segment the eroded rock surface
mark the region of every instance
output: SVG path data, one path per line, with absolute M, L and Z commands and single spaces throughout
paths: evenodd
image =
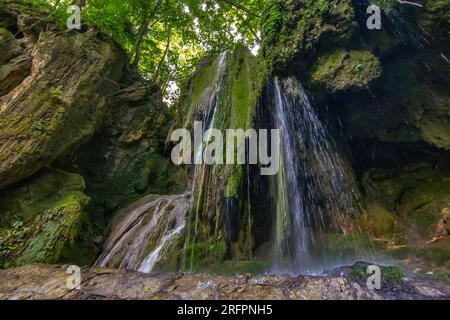
M 404 279 L 402 283 L 387 286 L 378 291 L 368 290 L 364 282 L 351 280 L 342 276 L 305 277 L 273 276 L 218 276 L 195 274 L 148 274 L 110 269 L 83 269 L 81 290 L 69 290 L 66 286 L 68 275 L 66 274 L 67 266 L 30 265 L 14 269 L 0 271 L 0 299 L 134 299 L 145 300 L 164 299 L 168 300 L 179 299 L 186 300 L 197 299 L 201 300 L 212 299 L 225 300 L 229 299 L 258 300 L 272 299 L 289 300 L 316 300 L 333 299 L 337 300 L 386 299 L 450 299 L 450 287 L 446 284 L 424 279 L 418 280 Z

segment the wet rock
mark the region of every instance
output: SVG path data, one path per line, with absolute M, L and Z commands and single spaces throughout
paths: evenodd
M 266 33 L 263 48 L 266 59 L 273 68 L 273 72 L 278 75 L 296 75 L 305 85 L 309 84 L 313 95 L 318 104 L 338 114 L 339 120 L 336 126 L 341 126 L 347 140 L 352 141 L 355 137 L 396 143 L 415 142 L 425 142 L 435 147 L 450 150 L 449 116 L 448 111 L 450 66 L 447 55 L 449 51 L 448 30 L 448 1 L 423 1 L 423 8 L 391 1 L 376 1 L 382 8 L 382 30 L 367 30 L 367 10 L 371 1 L 340 1 L 324 2 L 315 1 L 305 4 L 294 1 L 273 1 L 267 11 L 265 27 Z M 352 51 L 355 56 L 352 60 Z
M 449 286 L 439 282 L 427 280 L 408 280 L 408 284 L 399 284 L 393 287 L 376 291 L 369 290 L 363 283 L 354 281 L 347 278 L 330 276 L 293 278 L 286 276 L 273 276 L 255 277 L 248 282 L 241 282 L 238 278 L 221 276 L 188 274 L 145 274 L 128 271 L 122 271 L 111 269 L 83 269 L 81 275 L 81 290 L 69 290 L 66 286 L 67 281 L 66 266 L 29 265 L 21 268 L 0 271 L 0 299 L 130 299 L 149 300 L 162 299 L 203 300 L 212 299 L 227 300 L 231 299 L 250 300 L 267 300 L 271 299 L 288 300 L 320 300 L 331 299 L 335 300 L 390 299 L 448 299 L 450 294 Z
M 186 173 L 172 164 L 170 158 L 166 156 L 165 142 L 172 120 L 170 110 L 164 102 L 159 88 L 150 82 L 141 79 L 127 84 L 126 88 L 116 93 L 111 99 L 112 101 L 101 127 L 88 143 L 82 146 L 76 153 L 76 164 L 85 178 L 88 186 L 87 192 L 91 195 L 93 211 L 106 216 L 148 194 L 177 194 L 185 191 L 187 182 Z
M 179 262 L 181 258 L 185 227 L 185 217 L 189 208 L 189 203 L 184 195 L 162 196 L 151 195 L 143 198 L 118 212 L 113 219 L 109 227 L 109 235 L 104 245 L 101 256 L 97 260 L 96 265 L 102 267 L 122 268 L 132 270 L 147 272 L 158 270 L 174 271 L 179 270 Z
M 186 267 L 198 270 L 215 267 L 221 264 L 225 258 L 232 258 L 245 259 L 251 256 L 251 236 L 247 229 L 246 217 L 237 212 L 245 207 L 248 196 L 243 188 L 245 181 L 245 165 L 230 165 L 224 166 L 216 164 L 211 166 L 205 165 L 193 166 L 187 169 L 193 181 L 193 187 L 192 212 L 189 216 L 189 223 L 196 225 L 195 229 L 200 230 L 196 235 L 190 232 L 185 254 L 188 258 Z M 265 71 L 265 62 L 258 57 L 253 56 L 247 47 L 239 47 L 232 51 L 225 52 L 217 56 L 211 56 L 204 59 L 192 76 L 186 81 L 180 101 L 176 106 L 177 112 L 173 129 L 185 128 L 192 131 L 195 121 L 203 121 L 204 131 L 210 126 L 224 131 L 228 129 L 239 129 L 246 130 L 253 127 L 253 118 L 261 91 L 264 83 Z

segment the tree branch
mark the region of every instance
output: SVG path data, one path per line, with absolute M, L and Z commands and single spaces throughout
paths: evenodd
M 218 0 L 218 2 L 222 2 L 226 3 L 231 6 L 236 8 L 249 14 L 260 19 L 261 15 L 255 13 L 250 10 L 242 5 L 238 3 L 235 3 L 231 0 Z

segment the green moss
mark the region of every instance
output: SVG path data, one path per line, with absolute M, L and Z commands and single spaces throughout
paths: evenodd
M 364 176 L 363 183 L 366 191 L 373 200 L 369 200 L 369 215 L 362 216 L 362 224 L 366 226 L 366 230 L 376 231 L 375 234 L 379 236 L 384 235 L 390 236 L 395 230 L 388 228 L 391 223 L 392 218 L 389 218 L 389 212 L 393 212 L 391 216 L 395 219 L 401 218 L 417 228 L 419 235 L 428 240 L 432 237 L 436 230 L 437 224 L 441 217 L 441 213 L 443 208 L 450 206 L 450 184 L 446 182 L 445 178 L 448 174 L 448 169 L 444 166 L 437 170 L 430 164 L 424 163 L 414 163 L 398 171 L 377 169 L 372 171 Z M 389 225 L 384 225 L 383 221 L 387 223 Z M 372 203 L 376 203 L 375 208 Z M 374 213 L 370 214 L 370 209 Z
M 234 165 L 233 167 L 232 165 L 230 172 L 227 177 L 227 183 L 224 192 L 225 197 L 230 198 L 237 196 L 239 190 L 243 175 L 243 166 L 241 165 Z
M 399 267 L 393 266 L 381 266 L 381 277 L 382 283 L 388 284 L 392 284 L 397 283 L 403 281 L 404 275 L 402 271 Z M 351 270 L 349 273 L 349 278 L 357 280 L 366 280 L 368 277 L 367 271 L 368 265 L 364 264 L 357 264 L 351 268 Z
M 263 261 L 259 261 L 255 260 L 251 261 L 242 261 L 230 260 L 226 261 L 219 265 L 216 265 L 212 268 L 208 269 L 208 273 L 219 275 L 228 275 L 245 274 L 258 275 L 263 274 L 270 269 L 270 263 Z
M 190 96 L 192 97 L 190 102 L 193 107 L 200 104 L 206 104 L 210 101 L 206 100 L 201 101 L 203 97 L 206 93 L 204 91 L 213 86 L 218 77 L 217 70 L 218 59 L 212 60 L 208 59 L 206 64 L 201 67 L 193 77 L 192 79 Z
M 4 28 L 0 27 L 0 33 L 3 38 L 7 39 L 13 37 L 13 34 L 8 30 Z
M 404 276 L 402 270 L 401 272 L 400 268 L 393 266 L 389 266 L 391 267 L 382 267 L 381 271 L 382 273 L 382 280 L 387 282 L 390 283 L 395 283 L 400 282 L 402 281 Z
M 331 258 L 336 257 L 349 257 L 354 256 L 361 252 L 365 253 L 370 252 L 374 250 L 374 245 L 366 235 L 360 234 L 349 235 L 339 234 L 331 234 L 326 237 L 323 251 L 326 255 L 326 256 Z
M 425 263 L 433 265 L 443 266 L 450 261 L 450 250 L 446 247 L 440 247 L 438 243 L 437 245 L 430 245 L 418 247 L 409 246 L 400 248 L 389 252 L 392 256 L 398 259 L 417 258 L 422 259 Z
M 19 187 L 4 194 L 0 198 L 0 211 L 1 215 L 0 226 L 0 266 L 7 267 L 31 263 L 57 263 L 62 253 L 65 248 L 74 244 L 78 237 L 81 224 L 84 218 L 83 209 L 90 200 L 83 192 L 85 186 L 83 178 L 77 175 L 58 171 L 51 173 L 43 174 L 27 182 L 24 187 Z
M 51 98 L 57 101 L 60 100 L 62 95 L 61 91 L 57 88 L 53 88 L 50 90 L 50 94 Z
M 193 122 L 199 118 L 198 114 L 207 110 L 214 95 L 215 99 L 215 114 L 213 127 L 225 133 L 225 129 L 239 129 L 246 130 L 253 127 L 254 112 L 267 74 L 265 62 L 260 58 L 253 56 L 247 47 L 241 47 L 226 53 L 225 62 L 221 71 L 220 88 L 215 87 L 218 79 L 218 65 L 219 57 L 211 57 L 202 63 L 199 68 L 187 82 L 178 106 L 178 118 L 175 126 L 183 124 L 185 128 L 192 129 Z M 193 250 L 194 254 L 193 264 L 200 268 L 206 268 L 209 255 L 202 255 L 202 252 L 210 252 L 203 243 L 221 243 L 223 247 L 223 256 L 227 250 L 233 255 L 240 255 L 242 250 L 233 250 L 232 248 L 244 247 L 240 241 L 249 241 L 249 237 L 238 237 L 237 244 L 231 243 L 226 244 L 222 239 L 224 230 L 218 230 L 224 213 L 227 209 L 223 207 L 231 202 L 240 208 L 246 207 L 245 201 L 246 197 L 240 197 L 241 188 L 244 171 L 243 165 L 216 165 L 199 168 L 198 176 L 203 178 L 198 180 L 193 197 L 193 206 L 189 224 L 196 227 L 197 232 L 196 243 L 192 243 L 193 227 L 189 230 L 190 238 L 186 240 L 186 251 L 184 255 L 187 259 L 184 264 L 189 265 Z M 237 219 L 247 219 L 240 224 L 248 226 L 248 217 L 241 217 Z
M 185 270 L 198 271 L 217 270 L 221 265 L 224 260 L 226 252 L 226 244 L 221 235 L 219 235 L 213 244 L 207 245 L 204 243 L 200 243 L 190 244 L 186 247 L 185 254 L 186 257 L 184 266 Z
M 348 52 L 342 50 L 338 50 L 320 56 L 316 61 L 311 72 L 310 80 L 313 85 L 319 86 L 323 86 L 332 91 L 336 91 L 352 89 L 366 89 L 371 82 L 381 76 L 381 65 L 377 58 L 367 51 L 360 51 L 352 50 Z
M 376 237 L 391 237 L 398 231 L 396 227 L 394 218 L 392 214 L 388 211 L 380 204 L 375 202 L 372 202 L 367 205 L 367 212 L 359 218 L 359 222 L 362 228 L 367 231 L 371 234 Z
M 440 271 L 433 273 L 432 277 L 439 280 L 442 280 L 450 284 L 450 271 L 448 270 L 442 270 L 444 271 Z
M 283 72 L 294 73 L 294 68 L 297 73 L 303 72 L 310 64 L 307 57 L 310 53 L 315 52 L 320 43 L 326 44 L 327 49 L 339 46 L 346 46 L 350 40 L 356 27 L 352 20 L 354 13 L 351 1 L 309 0 L 304 0 L 300 2 L 296 0 L 278 0 L 270 2 L 263 16 L 263 27 L 266 31 L 263 40 L 262 50 L 266 59 L 269 63 L 269 69 L 281 70 Z
M 431 235 L 435 232 L 435 227 L 437 224 L 440 218 L 439 211 L 434 211 L 423 210 L 423 209 L 414 213 L 414 221 L 418 228 L 422 236 L 427 237 Z
M 427 248 L 422 248 L 415 250 L 414 250 L 417 256 L 429 261 L 432 262 L 442 265 L 449 262 L 450 260 L 450 252 L 447 248 L 433 247 L 429 247 Z

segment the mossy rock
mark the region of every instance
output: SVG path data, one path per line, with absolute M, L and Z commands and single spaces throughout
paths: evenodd
M 340 259 L 345 258 L 356 257 L 362 253 L 373 252 L 375 248 L 373 243 L 367 235 L 363 234 L 358 234 L 346 235 L 338 233 L 327 235 L 324 244 L 323 252 L 319 253 L 330 259 Z
M 382 284 L 393 284 L 398 283 L 403 281 L 404 275 L 403 271 L 399 267 L 393 266 L 380 266 L 381 274 L 381 278 Z M 349 278 L 357 280 L 366 280 L 371 275 L 367 273 L 368 264 L 363 263 L 359 263 L 354 265 L 349 273 Z
M 2 54 L 0 57 L 0 66 L 10 59 L 11 58 L 16 47 L 15 44 L 15 39 L 13 34 L 8 30 L 4 28 L 0 27 L 0 52 L 2 52 Z
M 270 66 L 276 73 L 300 73 L 309 65 L 311 56 L 317 53 L 317 48 L 323 45 L 329 48 L 347 45 L 353 37 L 358 26 L 354 18 L 355 14 L 351 1 L 341 0 L 330 1 L 326 0 L 309 0 L 300 2 L 296 0 L 278 0 L 270 2 L 263 17 L 264 36 L 262 50 Z
M 192 129 L 194 121 L 205 120 L 205 116 L 214 104 L 215 108 L 212 127 L 221 131 L 225 137 L 227 129 L 238 129 L 244 131 L 253 127 L 253 120 L 267 73 L 266 64 L 260 57 L 255 57 L 247 47 L 239 47 L 234 50 L 204 59 L 191 78 L 186 81 L 183 93 L 177 106 L 177 117 L 173 129 L 183 128 Z M 244 179 L 244 165 L 239 164 L 231 165 L 215 164 L 210 166 L 198 167 L 197 176 L 202 178 L 197 179 L 192 201 L 191 225 L 197 228 L 195 243 L 193 237 L 194 231 L 189 229 L 187 240 L 187 265 L 192 264 L 195 270 L 202 270 L 210 264 L 226 259 L 233 259 L 237 256 L 243 260 L 251 258 L 251 253 L 247 252 L 243 258 L 241 250 L 234 250 L 245 246 L 241 241 L 248 243 L 249 237 L 233 237 L 231 233 L 241 235 L 244 228 L 248 230 L 248 215 L 238 215 L 239 210 L 245 207 L 247 196 L 240 196 Z M 217 259 L 210 261 L 210 250 L 204 247 L 204 243 L 220 243 L 221 253 Z M 236 225 L 229 229 L 223 221 L 229 218 L 239 220 L 232 223 Z M 246 245 L 247 251 L 252 246 Z M 210 228 L 216 224 L 217 228 Z
M 259 275 L 263 274 L 268 271 L 269 271 L 271 266 L 269 262 L 265 261 L 254 260 L 248 261 L 229 260 L 220 265 L 214 267 L 207 271 L 211 273 L 211 274 L 222 275 L 248 274 L 253 275 Z
M 16 83 L 14 87 L 16 94 L 4 96 L 0 104 L 2 114 L 0 121 L 0 189 L 21 181 L 31 176 L 60 157 L 65 156 L 90 138 L 99 129 L 108 108 L 107 96 L 116 90 L 116 85 L 123 73 L 122 67 L 126 59 L 124 52 L 113 41 L 101 40 L 89 34 L 73 33 L 58 33 L 50 31 L 41 34 L 35 43 L 29 43 L 24 56 L 31 56 L 33 68 L 31 74 L 27 74 L 29 81 Z M 67 66 L 77 66 L 72 68 Z
M 450 264 L 450 242 L 448 238 L 441 241 L 431 244 L 427 244 L 416 246 L 403 246 L 398 248 L 394 250 L 388 251 L 389 255 L 398 259 L 413 259 L 418 260 L 427 265 L 436 266 L 444 266 L 448 267 Z
M 380 203 L 372 202 L 367 205 L 367 210 L 364 214 L 359 217 L 359 223 L 363 229 L 373 236 L 378 238 L 379 237 L 383 238 L 385 237 L 389 238 L 393 237 L 398 230 L 395 223 L 395 220 L 392 213 L 387 210 Z
M 83 178 L 76 174 L 71 174 L 61 171 L 57 171 L 49 173 L 44 173 L 26 182 L 24 186 L 16 188 L 4 193 L 0 198 L 0 266 L 9 267 L 31 263 L 57 263 L 64 249 L 71 245 L 77 240 L 82 223 L 85 218 L 83 209 L 90 200 L 83 192 L 85 187 Z
M 352 50 L 348 52 L 343 50 L 339 50 L 321 56 L 317 59 L 312 69 L 310 80 L 312 85 L 321 86 L 333 92 L 348 90 L 355 90 L 368 88 L 369 84 L 374 80 L 380 77 L 382 73 L 382 68 L 380 63 L 376 57 L 371 53 L 367 51 L 360 51 Z
M 392 220 L 402 219 L 415 227 L 422 238 L 427 240 L 431 239 L 436 231 L 437 224 L 441 218 L 443 209 L 450 206 L 450 184 L 448 180 L 449 168 L 444 166 L 437 169 L 432 164 L 421 162 L 408 165 L 399 170 L 374 169 L 364 175 L 363 185 L 369 198 L 368 213 L 360 218 L 362 225 L 373 234 L 377 236 L 385 236 L 389 239 L 395 233 L 400 231 Z

